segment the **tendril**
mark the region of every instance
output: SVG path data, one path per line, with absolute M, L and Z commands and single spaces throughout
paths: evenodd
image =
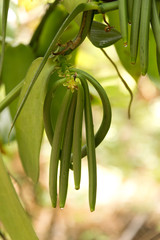
M 112 64 L 117 72 L 118 75 L 125 87 L 129 93 L 130 95 L 130 99 L 128 107 L 128 117 L 130 120 L 131 114 L 131 107 L 133 100 L 133 95 L 132 91 L 125 80 L 124 79 L 120 73 L 115 63 L 114 62 L 109 56 L 103 48 L 100 49 L 103 53 L 108 59 Z
M 105 14 L 102 14 L 104 22 L 105 22 L 107 26 L 105 27 L 105 31 L 108 32 L 110 32 L 113 27 L 108 23 L 106 19 Z

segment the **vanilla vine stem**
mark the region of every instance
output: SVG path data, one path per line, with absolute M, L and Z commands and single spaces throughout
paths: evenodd
M 78 5 L 68 16 L 65 20 L 55 36 L 52 41 L 46 52 L 40 65 L 35 74 L 21 103 L 13 120 L 12 126 L 10 131 L 10 133 L 12 129 L 23 107 L 32 88 L 43 68 L 51 53 L 56 47 L 57 42 L 65 29 L 66 29 L 72 20 L 80 13 L 86 11 L 95 11 L 95 13 L 104 13 L 108 11 L 114 10 L 118 8 L 118 5 L 117 0 L 116 2 L 112 2 L 108 3 L 98 4 L 94 2 L 84 3 Z M 15 87 L 0 103 L 0 112 L 12 102 L 20 93 L 23 83 L 23 81 Z
M 118 6 L 117 2 L 112 2 L 104 4 L 98 4 L 94 2 L 89 2 L 91 3 L 83 3 L 78 5 L 68 16 L 63 23 L 59 29 L 57 33 L 53 39 L 44 56 L 42 61 L 33 78 L 19 107 L 13 120 L 9 135 L 11 135 L 10 134 L 17 119 L 24 105 L 33 86 L 42 70 L 52 51 L 55 49 L 57 42 L 59 39 L 61 35 L 68 26 L 73 19 L 80 13 L 86 11 L 92 11 L 90 10 L 96 11 L 99 13 L 100 13 L 112 10 L 118 8 Z

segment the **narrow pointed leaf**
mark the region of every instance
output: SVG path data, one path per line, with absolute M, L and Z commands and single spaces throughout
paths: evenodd
M 18 144 L 19 152 L 23 166 L 25 170 L 27 175 L 35 182 L 37 182 L 39 174 L 39 157 L 42 138 L 44 126 L 43 125 L 43 106 L 47 88 L 47 81 L 50 75 L 54 68 L 54 64 L 52 60 L 48 60 L 39 76 L 28 97 L 20 115 L 19 116 L 16 123 L 16 132 Z M 25 79 L 24 83 L 19 100 L 19 104 L 24 97 L 30 83 L 42 60 L 42 58 L 39 58 L 34 61 L 29 69 Z
M 38 56 L 44 56 L 44 55 L 48 48 L 52 40 L 55 36 L 59 28 L 60 27 L 67 16 L 67 13 L 63 5 L 59 4 L 50 15 L 47 19 L 44 25 L 38 40 L 39 41 L 35 43 L 35 49 Z M 55 23 L 57 24 L 52 24 Z
M 2 159 L 0 154 L 0 220 L 3 224 L 6 230 L 9 234 L 12 240 L 38 240 L 38 238 L 35 233 L 33 229 L 30 221 L 21 204 L 15 191 L 10 179 L 8 175 Z
M 2 82 L 3 82 L 5 86 L 5 90 L 6 94 L 10 93 L 12 89 L 13 89 L 24 79 L 28 69 L 30 65 L 34 59 L 34 55 L 31 48 L 28 46 L 21 44 L 15 47 L 9 46 L 6 47 L 4 61 L 2 75 Z M 10 107 L 10 112 L 13 119 L 17 109 L 18 99 L 18 97 L 14 102 L 10 104 L 9 109 Z

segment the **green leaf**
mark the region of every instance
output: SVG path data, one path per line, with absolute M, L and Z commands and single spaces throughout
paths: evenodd
M 137 81 L 139 78 L 141 74 L 141 72 L 139 58 L 137 58 L 137 61 L 135 65 L 131 64 L 130 49 L 130 30 L 129 28 L 128 34 L 129 32 L 128 39 L 128 46 L 126 47 L 125 48 L 122 40 L 121 40 L 115 43 L 115 47 L 120 60 L 123 66 L 130 75 Z M 119 21 L 119 17 L 118 10 L 113 11 L 107 13 L 107 14 L 109 18 L 109 22 L 111 26 L 114 26 L 119 32 L 120 28 Z M 130 28 L 130 26 L 128 27 Z
M 109 46 L 115 43 L 116 42 L 121 39 L 121 35 L 118 31 L 113 28 L 112 27 L 109 31 L 105 30 L 108 26 L 103 24 L 99 22 L 93 21 L 91 27 L 90 31 L 88 35 L 89 40 L 91 41 L 94 46 L 100 48 L 104 48 Z
M 5 90 L 7 95 L 15 86 L 16 86 L 23 80 L 30 65 L 34 59 L 34 55 L 31 48 L 28 46 L 21 44 L 15 47 L 9 46 L 6 48 L 4 62 L 2 74 L 2 80 L 5 85 Z M 18 100 L 17 98 L 13 103 L 10 104 L 10 110 L 12 118 L 13 118 L 17 110 L 17 106 Z
M 155 85 L 156 83 L 156 86 L 160 88 L 160 75 L 158 71 L 158 67 L 157 64 L 158 64 L 156 56 L 156 44 L 152 30 L 150 30 L 149 35 L 149 60 L 148 69 L 147 73 L 149 77 L 154 83 Z
M 38 238 L 35 233 L 32 227 L 31 223 L 22 206 L 20 202 L 13 186 L 7 172 L 0 154 L 0 219 L 4 226 L 7 231 L 12 239 L 13 240 L 38 240 Z
M 30 93 L 23 108 L 21 113 L 18 118 L 16 124 L 16 130 L 19 152 L 22 163 L 27 175 L 35 182 L 37 182 L 39 174 L 39 157 L 42 138 L 44 126 L 43 125 L 43 106 L 47 88 L 48 79 L 54 68 L 54 64 L 52 59 L 49 59 L 45 65 L 37 80 Z M 21 93 L 19 99 L 20 104 L 25 95 L 31 81 L 38 68 L 41 63 L 43 58 L 37 58 L 32 64 L 27 73 Z
M 1 51 L 0 66 L 0 84 L 1 82 L 1 77 L 3 65 L 4 59 L 5 45 L 6 29 L 7 24 L 7 20 L 9 5 L 10 0 L 3 0 L 3 6 L 2 21 L 2 47 Z
M 40 56 L 44 56 L 44 55 L 48 48 L 52 40 L 56 34 L 62 24 L 66 18 L 68 14 L 65 9 L 64 6 L 59 4 L 60 5 L 57 5 L 53 12 L 49 15 L 44 25 L 39 38 L 38 41 L 38 43 L 36 42 L 35 50 L 37 55 Z M 67 42 L 73 39 L 76 35 L 77 34 L 79 29 L 78 26 L 75 21 L 72 21 L 62 34 L 62 35 L 60 38 L 59 43 L 62 44 Z
M 48 48 L 52 40 L 56 34 L 62 24 L 67 16 L 67 13 L 63 5 L 58 5 L 54 10 L 52 14 L 50 14 L 50 15 L 46 21 L 46 23 L 45 23 L 38 42 L 37 45 L 37 47 L 36 52 L 38 56 L 44 56 L 44 55 Z

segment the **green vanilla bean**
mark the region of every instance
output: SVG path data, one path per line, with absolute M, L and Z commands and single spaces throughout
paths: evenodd
M 152 0 L 143 0 L 142 3 L 141 12 L 140 29 L 139 43 L 140 51 L 140 60 L 141 70 L 141 74 L 144 75 L 147 73 L 148 67 L 148 54 L 149 40 L 149 36 L 150 20 L 151 12 Z
M 1 51 L 0 64 L 0 85 L 1 83 L 1 77 L 3 65 L 4 58 L 5 46 L 6 29 L 7 23 L 7 19 L 9 6 L 10 0 L 3 0 L 3 5 L 2 20 L 2 47 Z
M 77 99 L 77 91 L 74 91 L 70 106 L 68 115 L 66 127 L 65 129 L 63 142 L 62 147 L 61 161 L 60 168 L 59 187 L 59 204 L 60 208 L 64 208 L 66 200 L 68 187 L 69 172 L 70 160 L 70 156 L 72 147 L 73 135 L 73 127 L 75 114 L 75 110 Z
M 82 137 L 82 132 L 83 118 L 84 100 L 84 90 L 81 84 L 79 84 L 78 87 L 78 92 L 76 108 L 75 115 L 74 123 L 73 136 L 73 144 L 72 148 L 73 156 L 73 171 L 74 175 L 75 189 L 79 189 L 80 188 L 81 172 L 81 155 Z
M 95 135 L 95 145 L 96 147 L 102 142 L 106 135 L 110 127 L 111 121 L 112 116 L 110 103 L 107 95 L 104 89 L 103 88 L 96 79 L 95 79 L 89 74 L 79 69 L 73 68 L 69 70 L 71 71 L 78 74 L 79 76 L 79 74 L 85 78 L 91 83 L 98 93 L 100 97 L 102 103 L 103 109 L 103 117 L 100 126 Z M 81 152 L 81 156 L 82 158 L 86 156 L 87 154 L 87 148 L 85 144 L 82 148 Z M 71 163 L 72 161 L 73 155 L 72 157 L 71 155 Z
M 134 0 L 133 6 L 132 19 L 131 29 L 130 46 L 130 51 L 131 59 L 131 63 L 134 64 L 136 63 L 138 49 L 139 41 L 139 33 L 140 25 L 141 9 L 141 2 L 143 1 L 139 0 Z
M 134 0 L 127 0 L 127 4 L 128 16 L 128 23 L 131 24 L 132 22 L 132 16 L 133 8 L 133 4 Z
M 44 126 L 46 133 L 46 134 L 51 145 L 52 145 L 53 137 L 54 133 L 52 127 L 50 112 L 51 104 L 52 104 L 52 100 L 54 96 L 55 92 L 59 86 L 63 84 L 66 80 L 64 77 L 63 79 L 57 80 L 53 85 L 51 89 L 47 92 L 44 103 L 43 110 L 43 114 Z
M 103 7 L 103 4 L 99 5 L 98 4 L 94 2 L 89 2 L 91 3 L 83 3 L 78 5 L 68 16 L 63 23 L 57 33 L 53 39 L 44 56 L 42 61 L 39 66 L 31 82 L 21 103 L 22 104 L 20 104 L 14 119 L 13 120 L 12 126 L 10 131 L 10 133 L 12 129 L 23 107 L 33 86 L 42 70 L 44 66 L 52 51 L 55 50 L 57 42 L 64 31 L 68 26 L 73 19 L 80 13 L 86 11 L 95 10 L 100 13 L 104 12 L 102 11 L 107 11 L 111 10 L 111 6 L 107 9 L 106 4 L 104 9 Z M 113 9 L 115 7 L 114 4 L 112 5 Z M 107 4 L 109 4 L 108 2 Z
M 157 47 L 156 51 L 157 65 L 159 74 L 160 76 L 160 52 L 159 52 Z
M 156 0 L 152 0 L 152 6 L 151 19 L 151 23 L 155 39 L 157 46 L 158 51 L 160 54 L 160 22 L 159 15 L 156 3 Z
M 87 152 L 88 163 L 89 183 L 89 202 L 90 210 L 92 213 L 95 209 L 96 200 L 97 184 L 97 175 L 96 156 L 95 148 L 94 133 L 93 118 L 92 113 L 90 96 L 89 92 L 89 88 L 88 84 L 86 80 L 83 76 L 79 75 L 78 76 L 82 84 L 84 90 L 85 100 L 84 106 L 85 114 L 85 120 L 86 132 Z
M 118 0 L 119 10 L 119 11 L 120 27 L 123 40 L 124 44 L 124 46 L 127 46 L 128 38 L 128 21 L 127 6 L 127 0 Z
M 57 178 L 58 170 L 59 158 L 61 147 L 65 129 L 66 129 L 68 114 L 69 109 L 72 98 L 72 93 L 69 88 L 67 91 L 63 99 L 62 105 L 59 112 L 56 123 L 55 130 L 52 143 L 52 147 L 50 161 L 49 180 L 49 186 L 50 194 L 52 205 L 55 209 L 57 202 Z

